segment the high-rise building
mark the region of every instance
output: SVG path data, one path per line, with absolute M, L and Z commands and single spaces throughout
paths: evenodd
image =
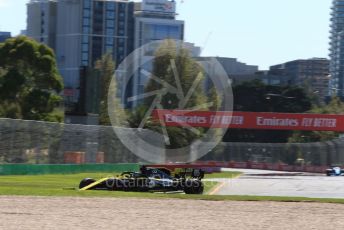
M 280 73 L 273 71 L 267 70 L 263 70 L 261 71 L 257 71 L 254 76 L 255 79 L 261 80 L 264 84 L 269 85 L 280 86 L 284 86 L 291 85 L 292 81 L 292 77 L 284 75 Z
M 344 12 L 344 0 L 333 0 L 332 6 L 331 11 L 332 9 L 331 17 L 330 54 L 330 74 L 331 78 L 329 86 L 329 96 L 337 95 L 344 99 Z
M 4 42 L 6 39 L 11 38 L 11 32 L 1 32 L 0 30 L 0 42 Z
M 206 84 L 205 88 L 209 88 L 213 83 L 212 81 L 218 77 L 222 77 L 218 74 L 222 74 L 222 71 L 219 72 L 216 65 L 213 60 L 214 59 L 219 63 L 220 63 L 223 69 L 231 80 L 233 85 L 246 81 L 252 80 L 255 78 L 255 74 L 258 70 L 258 66 L 252 65 L 248 65 L 245 63 L 239 62 L 236 58 L 220 57 L 199 57 L 195 59 L 200 62 L 206 73 L 212 75 L 212 79 L 209 78 L 209 75 L 206 79 L 205 84 Z
M 31 0 L 27 5 L 27 35 L 32 38 L 38 41 L 46 44 L 53 49 L 57 48 L 56 47 L 56 23 L 57 5 L 57 1 L 47 0 Z
M 273 66 L 270 67 L 269 74 L 276 76 L 281 76 L 281 81 L 288 79 L 288 85 L 296 85 L 304 87 L 309 90 L 314 94 L 318 95 L 319 99 L 324 100 L 328 93 L 329 83 L 329 75 L 330 77 L 329 67 L 330 63 L 328 59 L 322 58 L 314 58 L 310 59 L 302 60 L 297 60 Z
M 195 43 L 186 42 L 183 42 L 183 47 L 189 50 L 190 52 L 191 57 L 194 57 L 195 58 L 200 56 L 202 52 L 202 48 L 198 46 L 197 47 Z
M 97 112 L 91 104 L 96 105 L 97 101 L 96 95 L 99 95 L 99 80 L 96 76 L 90 79 L 90 70 L 96 61 L 104 54 L 110 52 L 118 66 L 133 50 L 153 41 L 168 39 L 184 40 L 184 22 L 176 19 L 176 2 L 172 0 L 142 0 L 142 2 L 135 2 L 127 0 L 31 0 L 28 4 L 27 35 L 46 44 L 55 50 L 59 72 L 63 76 L 65 88 L 64 92 L 67 115 L 84 115 Z M 138 72 L 130 82 L 126 96 L 140 94 L 147 81 L 147 77 Z M 199 55 L 200 49 L 189 43 L 190 50 L 194 56 Z M 152 56 L 143 56 L 136 65 L 141 66 L 144 62 L 150 71 L 149 66 L 145 61 Z M 121 84 L 121 73 L 118 73 L 119 87 Z M 121 87 L 119 93 L 123 92 Z
M 89 88 L 87 78 L 88 69 L 105 53 L 112 53 L 114 61 L 119 64 L 134 48 L 134 2 L 125 0 L 32 0 L 28 4 L 28 12 L 27 35 L 35 39 L 48 45 L 55 50 L 58 66 L 60 73 L 63 77 L 65 86 L 65 101 L 67 113 L 74 114 L 85 114 L 92 111 L 88 111 L 86 104 L 89 104 L 86 89 Z M 92 84 L 98 84 L 95 80 Z M 95 88 L 100 85 L 94 85 Z
M 143 0 L 142 2 L 136 3 L 135 10 L 135 48 L 138 48 L 152 42 L 167 39 L 184 40 L 184 21 L 176 20 L 176 2 L 173 0 Z M 140 72 L 137 72 L 132 79 L 130 88 L 124 97 L 133 96 L 143 93 L 148 78 Z M 145 69 L 150 72 L 152 68 L 152 63 L 147 60 L 151 60 L 155 50 L 151 50 L 150 54 L 143 55 L 135 65 L 138 66 L 145 66 Z M 133 105 L 136 105 L 134 101 Z
M 65 79 L 65 87 L 74 91 L 74 96 L 78 97 L 78 102 L 82 107 L 83 111 L 90 102 L 86 90 L 88 81 L 84 80 L 87 74 L 86 68 L 92 66 L 103 54 L 111 52 L 116 63 L 120 63 L 133 49 L 134 3 L 126 1 L 99 1 L 83 0 L 79 5 L 65 0 L 59 3 L 58 12 L 59 23 L 58 26 L 58 33 L 62 35 L 57 41 L 57 47 L 56 52 L 60 70 Z M 82 69 L 80 75 L 79 74 L 81 65 Z M 100 87 L 96 85 L 92 87 Z

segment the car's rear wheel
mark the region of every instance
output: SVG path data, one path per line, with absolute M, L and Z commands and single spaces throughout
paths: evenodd
M 204 187 L 203 183 L 199 180 L 188 180 L 190 181 L 186 181 L 184 188 L 184 192 L 187 194 L 203 194 Z
M 97 180 L 95 180 L 91 178 L 86 178 L 82 180 L 79 185 L 79 189 L 81 189 L 95 182 Z

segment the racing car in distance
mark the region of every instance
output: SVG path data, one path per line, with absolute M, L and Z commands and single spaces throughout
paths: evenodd
M 90 178 L 86 178 L 81 181 L 79 185 L 79 190 L 102 190 L 119 191 L 142 192 L 185 192 L 185 194 L 202 194 L 204 187 L 202 180 L 204 176 L 204 171 L 200 169 L 193 169 L 191 168 L 170 170 L 165 168 L 155 168 L 142 166 L 139 172 L 124 172 L 119 175 L 120 176 L 103 178 L 99 180 L 97 180 Z
M 342 176 L 344 174 L 344 170 L 337 166 L 331 166 L 330 168 L 326 170 L 326 175 L 329 176 Z

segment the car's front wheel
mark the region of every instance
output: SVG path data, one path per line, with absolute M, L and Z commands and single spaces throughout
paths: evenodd
M 79 185 L 79 189 L 81 189 L 95 182 L 97 180 L 95 180 L 91 178 L 86 178 L 82 180 Z

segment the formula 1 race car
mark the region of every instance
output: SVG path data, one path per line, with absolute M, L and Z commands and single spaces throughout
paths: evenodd
M 330 167 L 330 168 L 326 170 L 326 175 L 329 176 L 342 176 L 344 174 L 344 170 L 339 167 L 335 166 L 334 166 Z
M 175 169 L 174 171 L 164 168 L 155 168 L 142 166 L 139 172 L 123 172 L 118 176 L 110 178 L 103 178 L 97 181 L 90 178 L 86 178 L 81 181 L 79 185 L 79 190 L 108 190 L 115 191 L 148 192 L 175 192 L 182 191 L 188 194 L 202 194 L 204 187 L 202 180 L 205 172 L 200 169 Z

